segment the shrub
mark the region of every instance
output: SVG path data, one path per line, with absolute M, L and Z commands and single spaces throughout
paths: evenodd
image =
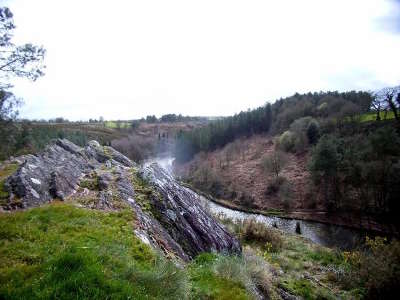
M 282 185 L 286 182 L 286 178 L 281 176 L 276 176 L 268 185 L 266 191 L 266 195 L 272 195 L 278 193 Z
M 287 163 L 288 162 L 288 158 L 286 154 L 280 151 L 275 151 L 270 154 L 263 157 L 262 162 L 262 166 L 265 172 L 268 173 L 275 175 L 278 178 L 279 174 Z
M 319 135 L 319 126 L 317 121 L 311 117 L 305 117 L 295 120 L 290 126 L 290 132 L 292 132 L 294 136 L 293 141 L 293 147 L 291 150 L 298 153 L 302 152 L 307 148 L 309 144 L 314 144 L 317 142 Z
M 250 242 L 255 242 L 263 244 L 264 247 L 267 242 L 269 247 L 272 252 L 276 252 L 280 250 L 283 245 L 283 241 L 279 233 L 273 229 L 268 227 L 264 224 L 257 221 L 253 219 L 249 219 L 244 221 L 240 225 L 240 238 L 245 241 Z
M 266 189 L 265 194 L 266 196 L 275 195 L 277 194 L 283 205 L 286 211 L 290 208 L 293 193 L 290 184 L 285 177 L 279 176 L 273 179 L 268 185 Z
M 308 139 L 305 132 L 301 132 L 295 135 L 294 144 L 292 151 L 296 153 L 301 153 L 305 151 L 309 144 L 308 141 Z
M 199 166 L 191 175 L 190 180 L 197 189 L 203 190 L 209 193 L 213 196 L 217 198 L 221 198 L 226 191 L 224 186 L 215 170 L 208 164 L 204 163 Z
M 81 188 L 86 188 L 90 190 L 96 191 L 99 190 L 99 185 L 98 178 L 99 177 L 95 176 L 92 178 L 85 178 L 80 180 L 79 184 Z
M 386 238 L 378 237 L 373 239 L 366 237 L 365 249 L 361 251 L 344 252 L 345 261 L 351 265 L 350 273 L 344 278 L 346 285 L 360 284 L 365 287 L 366 298 L 371 299 L 392 299 L 394 295 L 398 295 L 400 291 L 400 242 L 393 239 L 389 244 Z
M 250 208 L 255 206 L 255 201 L 254 197 L 246 192 L 242 192 L 238 200 L 237 201 L 239 204 L 245 207 L 249 207 Z
M 295 145 L 295 136 L 293 132 L 289 131 L 285 131 L 279 138 L 278 143 L 278 147 L 283 150 L 287 152 L 289 152 L 293 150 Z

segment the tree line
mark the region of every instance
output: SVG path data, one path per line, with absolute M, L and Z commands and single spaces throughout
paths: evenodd
M 149 115 L 137 121 L 151 123 L 158 123 L 162 122 L 171 123 L 177 122 L 198 121 L 204 121 L 209 119 L 207 117 L 189 116 L 184 116 L 181 114 L 165 114 L 158 118 L 154 115 Z
M 318 119 L 322 125 L 328 127 L 330 123 L 334 122 L 336 124 L 343 120 L 349 119 L 361 114 L 370 110 L 371 105 L 373 98 L 369 92 L 358 92 L 352 91 L 343 93 L 335 92 L 325 92 L 301 94 L 296 94 L 290 97 L 278 100 L 272 104 L 268 103 L 264 106 L 215 121 L 204 127 L 188 132 L 180 132 L 177 137 L 176 150 L 176 158 L 182 162 L 190 160 L 195 154 L 201 151 L 211 151 L 224 146 L 239 137 L 248 136 L 259 133 L 267 133 L 276 134 L 281 133 L 290 128 L 294 121 L 306 117 Z

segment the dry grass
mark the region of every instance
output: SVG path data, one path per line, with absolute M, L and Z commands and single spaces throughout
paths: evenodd
M 257 221 L 253 219 L 247 219 L 239 224 L 240 228 L 240 232 L 239 234 L 241 239 L 246 242 L 255 242 L 260 244 L 264 247 L 269 248 L 269 251 L 278 252 L 282 248 L 283 244 L 283 240 L 280 233 L 276 230 L 268 227 L 264 224 Z

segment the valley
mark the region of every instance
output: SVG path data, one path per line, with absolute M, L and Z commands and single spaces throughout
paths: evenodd
M 41 1 L 3 0 L 0 6 L 0 300 L 375 300 L 399 299 L 400 290 L 400 62 L 398 55 L 400 48 L 400 2 L 392 0 L 348 1 L 130 1 Z

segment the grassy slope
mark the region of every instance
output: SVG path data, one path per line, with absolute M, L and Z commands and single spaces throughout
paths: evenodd
M 274 285 L 289 292 L 294 295 L 300 296 L 306 299 L 357 299 L 362 298 L 363 289 L 358 286 L 349 286 L 345 283 L 347 271 L 350 267 L 345 257 L 344 253 L 339 250 L 331 249 L 314 244 L 308 240 L 299 236 L 292 234 L 286 234 L 274 228 L 265 228 L 268 234 L 263 236 L 264 240 L 271 240 L 266 242 L 253 239 L 247 240 L 243 238 L 243 224 L 239 223 L 235 223 L 229 219 L 223 218 L 221 220 L 231 232 L 235 232 L 240 237 L 246 253 L 246 249 L 250 249 L 254 251 L 268 263 L 273 268 L 276 275 Z M 267 238 L 270 237 L 276 237 L 273 239 Z
M 343 290 L 338 281 L 334 272 L 341 269 L 344 264 L 344 260 L 342 254 L 326 248 L 316 246 L 294 236 L 286 236 L 283 249 L 277 253 L 264 252 L 265 259 L 283 272 L 279 278 L 279 284 L 285 289 L 294 294 L 299 295 L 307 299 L 335 299 L 338 295 L 341 298 L 351 298 L 355 296 L 352 291 L 347 291 Z
M 213 273 L 210 267 L 199 266 L 196 262 L 184 269 L 178 269 L 174 264 L 159 257 L 146 245 L 136 238 L 133 233 L 134 217 L 131 211 L 109 212 L 91 210 L 77 207 L 70 203 L 54 203 L 43 207 L 12 213 L 0 214 L 0 299 L 129 299 L 175 299 L 188 297 L 195 299 L 250 299 L 245 289 L 239 284 L 231 280 L 222 278 Z
M 138 286 L 130 285 L 128 276 L 130 267 L 142 270 L 150 266 L 155 257 L 151 250 L 140 242 L 132 233 L 132 226 L 133 218 L 132 213 L 126 211 L 109 213 L 77 208 L 71 205 L 55 203 L 51 205 L 26 211 L 0 215 L 0 254 L 2 258 L 0 266 L 0 295 L 5 298 L 52 298 L 56 297 L 71 298 L 89 298 L 110 295 L 117 297 L 123 297 L 130 294 L 145 295 Z
M 361 122 L 376 121 L 376 113 L 374 112 L 368 112 L 370 113 L 366 113 L 362 115 L 361 114 L 360 120 Z M 388 111 L 385 118 L 385 113 L 381 111 L 380 114 L 380 118 L 383 120 L 390 120 L 395 118 L 394 113 L 393 111 Z

